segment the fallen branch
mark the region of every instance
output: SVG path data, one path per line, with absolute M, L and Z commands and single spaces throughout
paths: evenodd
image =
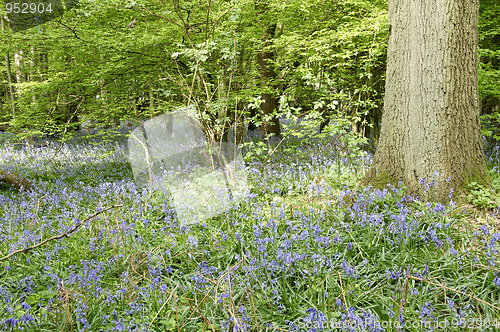
M 412 266 L 409 271 L 405 281 L 404 289 L 403 290 L 403 294 L 401 298 L 399 309 L 398 319 L 401 317 L 402 313 L 403 310 L 406 303 L 407 296 L 408 290 L 408 284 L 413 266 Z M 398 332 L 400 331 L 400 327 L 398 327 Z
M 262 171 L 264 167 L 267 162 L 275 152 L 277 149 L 281 144 L 284 140 L 286 138 L 282 138 L 278 144 L 267 157 L 263 163 L 262 164 L 260 168 L 261 172 Z
M 64 237 L 68 238 L 71 234 L 77 230 L 81 225 L 94 218 L 98 215 L 108 210 L 118 207 L 122 207 L 124 205 L 113 205 L 96 212 L 82 221 L 77 224 L 70 230 L 64 233 L 50 238 L 43 241 L 32 247 L 27 248 L 14 251 L 9 254 L 5 256 L 0 258 L 0 262 L 6 260 L 15 255 L 19 253 L 28 252 L 45 244 L 51 241 L 63 238 Z
M 176 290 L 179 286 L 177 285 L 171 292 L 169 297 L 167 299 L 163 304 L 159 311 L 156 314 L 153 318 L 151 322 L 149 323 L 148 328 L 150 328 L 153 323 L 162 310 L 168 302 L 173 295 Z
M 8 183 L 12 185 L 19 191 L 23 190 L 30 191 L 31 189 L 31 184 L 28 180 L 23 177 L 11 172 L 6 170 L 0 169 L 0 182 L 4 182 Z

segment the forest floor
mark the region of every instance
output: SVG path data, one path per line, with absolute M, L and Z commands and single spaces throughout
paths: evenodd
M 21 146 L 11 137 L 3 135 L 0 139 L 0 168 L 13 171 L 32 181 L 31 192 L 18 192 L 3 183 L 0 188 L 0 331 L 53 331 L 464 331 L 500 331 L 500 226 L 490 197 L 479 188 L 471 200 L 487 209 L 430 202 L 424 197 L 407 197 L 403 187 L 380 190 L 355 187 L 371 162 L 366 153 L 347 154 L 329 141 L 287 142 L 246 159 L 249 192 L 244 199 L 217 216 L 191 224 L 181 223 L 166 192 L 138 186 L 134 180 L 125 140 L 99 137 L 75 139 L 61 146 L 55 142 L 40 148 Z M 494 187 L 500 183 L 498 154 L 492 153 L 487 157 Z M 432 192 L 432 178 L 425 186 Z

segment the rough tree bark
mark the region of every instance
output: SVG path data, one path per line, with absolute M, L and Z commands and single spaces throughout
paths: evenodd
M 0 169 L 0 182 L 5 182 L 10 184 L 14 186 L 18 191 L 25 190 L 30 191 L 31 189 L 31 183 L 26 179 L 18 175 L 6 170 Z
M 468 184 L 474 181 L 484 185 L 490 185 L 481 141 L 478 93 L 478 17 L 479 0 L 389 0 L 389 21 L 391 29 L 389 33 L 386 89 L 380 141 L 371 167 L 361 184 L 366 185 L 371 184 L 375 187 L 385 187 L 387 183 L 397 184 L 401 180 L 407 187 L 409 193 L 422 193 L 419 181 L 424 178 L 429 183 L 437 172 L 436 185 L 432 190 L 437 200 L 446 201 L 451 188 L 462 197 L 468 190 Z

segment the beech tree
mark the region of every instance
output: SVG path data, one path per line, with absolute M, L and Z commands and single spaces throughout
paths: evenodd
M 375 187 L 385 187 L 387 183 L 397 184 L 401 180 L 407 187 L 408 193 L 420 193 L 423 186 L 418 182 L 424 179 L 428 183 L 434 180 L 435 186 L 431 189 L 435 199 L 446 201 L 451 188 L 461 197 L 468 191 L 468 183 L 475 182 L 483 185 L 490 186 L 481 139 L 478 93 L 478 34 L 479 0 L 389 0 L 388 18 L 390 26 L 388 45 L 386 88 L 380 140 L 370 169 L 361 183 L 365 185 L 371 184 Z

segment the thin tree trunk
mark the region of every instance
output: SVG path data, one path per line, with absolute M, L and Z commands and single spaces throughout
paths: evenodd
M 42 50 L 39 57 L 40 65 L 40 82 L 44 82 L 45 80 L 45 76 L 47 75 L 48 71 L 48 55 L 46 50 Z
M 273 92 L 276 88 L 276 84 L 272 81 L 277 77 L 273 67 L 273 62 L 275 55 L 273 51 L 265 50 L 265 47 L 270 45 L 271 41 L 275 34 L 276 27 L 276 23 L 266 23 L 266 26 L 263 38 L 264 43 L 262 51 L 258 53 L 257 59 L 260 68 L 262 83 L 263 81 L 263 88 L 271 91 L 260 94 L 263 101 L 261 105 L 262 113 L 262 120 L 261 131 L 263 136 L 271 134 L 280 135 L 280 127 L 279 120 L 275 115 L 269 120 L 265 119 L 278 109 L 278 100 Z M 265 13 L 268 10 L 265 4 L 260 6 L 261 14 Z
M 486 185 L 490 185 L 481 139 L 478 97 L 478 16 L 479 0 L 389 0 L 389 21 L 391 28 L 388 45 L 386 89 L 380 141 L 371 168 L 361 183 L 383 188 L 388 183 L 396 184 L 401 180 L 407 187 L 409 193 L 422 193 L 421 179 L 431 182 L 434 176 L 435 185 L 431 190 L 435 199 L 446 202 L 451 188 L 463 195 L 468 190 L 468 183 L 475 182 Z
M 24 66 L 24 53 L 22 49 L 15 53 L 14 54 L 14 61 L 16 68 L 16 82 L 18 83 L 22 83 L 26 81 L 26 78 L 24 72 L 23 74 Z
M 12 75 L 10 63 L 10 59 L 9 52 L 7 52 L 5 56 L 6 66 L 7 75 L 9 91 L 11 102 L 12 115 L 16 114 L 15 113 L 15 104 L 14 89 L 12 79 Z M 5 19 L 2 15 L 0 18 L 0 23 L 2 31 L 3 34 L 5 30 L 5 23 L 4 21 Z

